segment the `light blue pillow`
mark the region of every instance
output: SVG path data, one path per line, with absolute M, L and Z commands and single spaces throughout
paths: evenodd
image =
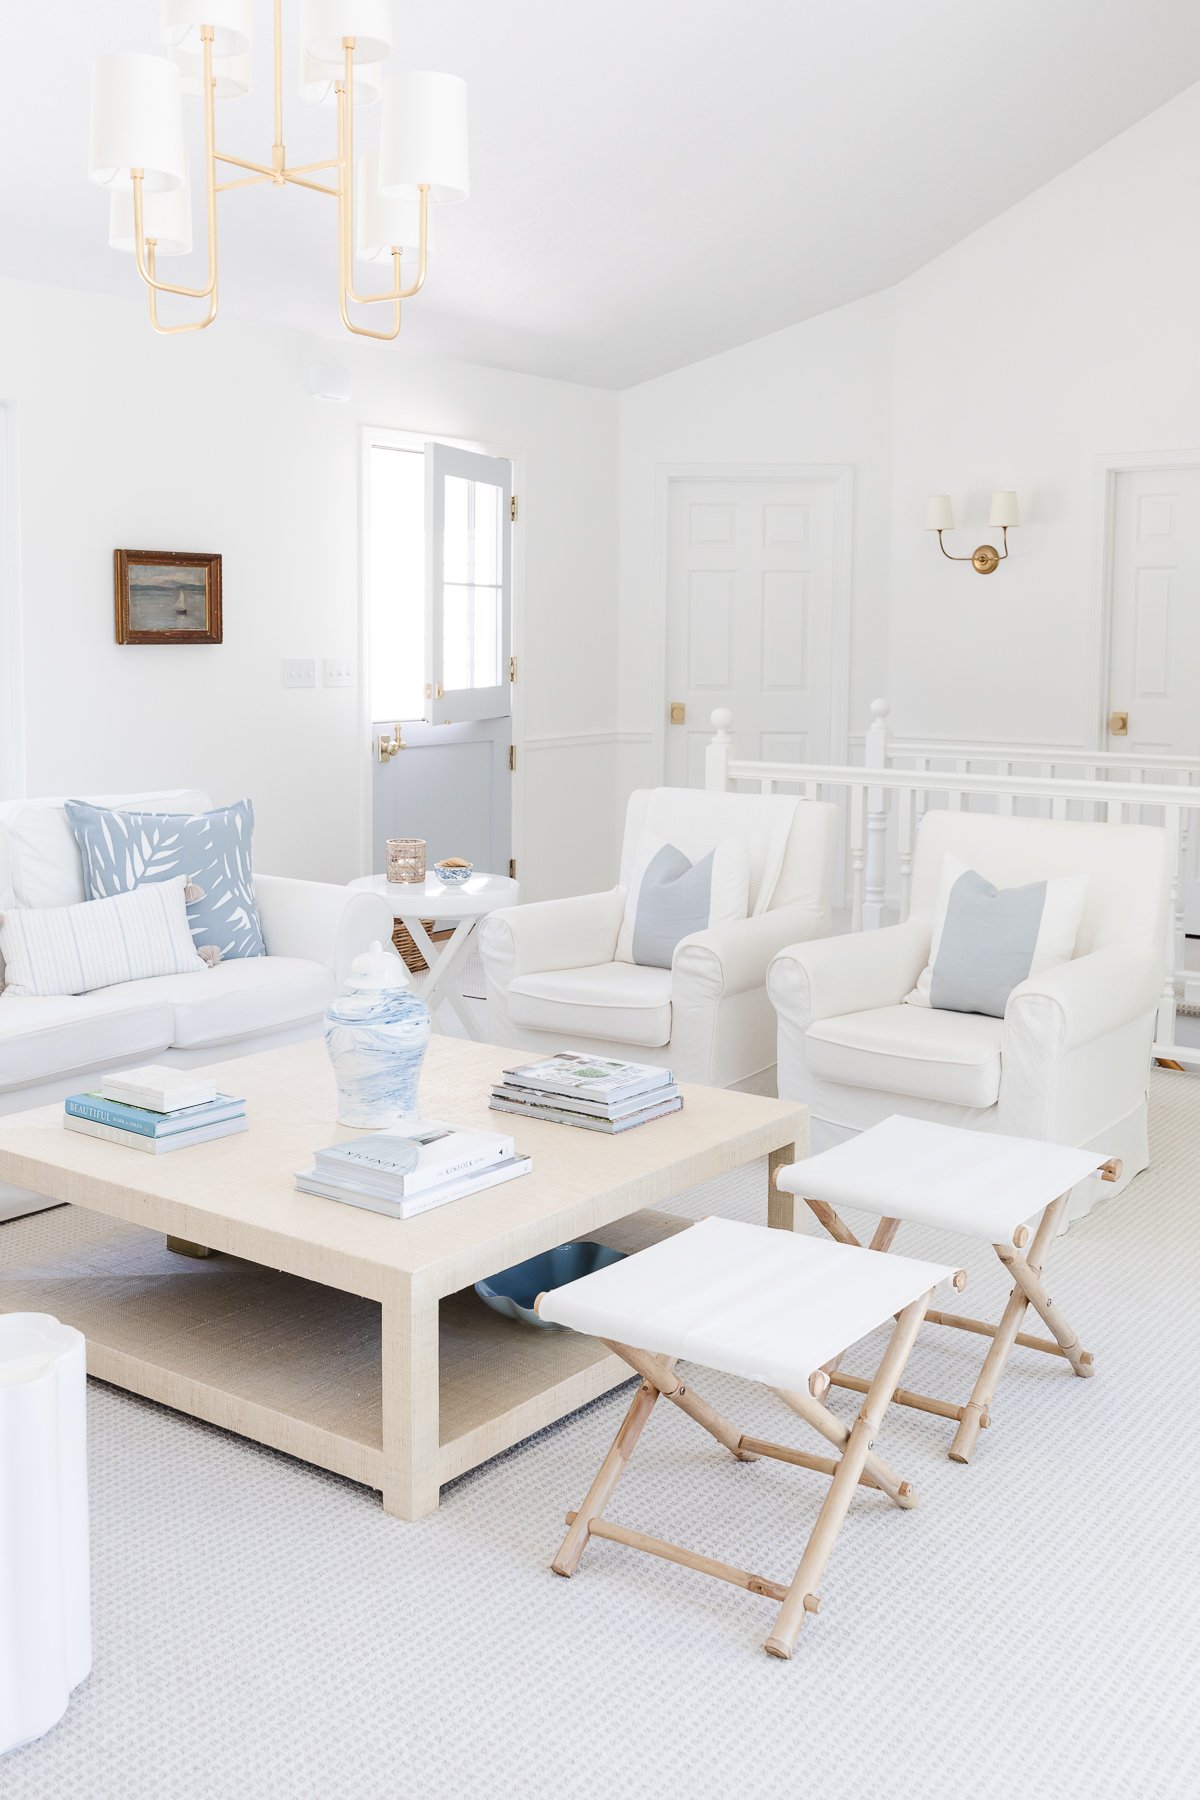
M 252 880 L 253 806 L 249 799 L 201 815 L 126 811 L 99 807 L 79 800 L 67 800 L 64 808 L 82 854 L 85 892 L 89 901 L 131 891 L 144 884 L 183 878 L 200 889 L 202 896 L 187 904 L 189 922 L 196 948 L 217 947 L 222 959 L 265 956 L 266 952 Z

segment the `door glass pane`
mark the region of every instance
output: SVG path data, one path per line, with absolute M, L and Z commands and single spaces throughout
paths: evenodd
M 502 574 L 501 563 L 501 506 L 502 490 L 494 485 L 476 482 L 474 486 L 474 559 L 472 577 L 476 584 L 495 585 L 500 583 Z
M 472 577 L 471 516 L 472 491 L 476 484 L 460 476 L 446 475 L 444 489 L 444 527 L 443 566 L 444 580 L 449 583 L 469 582 Z
M 425 649 L 424 554 L 424 462 L 421 454 L 375 445 L 370 449 L 368 470 L 369 490 L 368 590 L 371 657 L 369 673 L 372 721 L 392 722 L 423 717 Z
M 445 481 L 445 517 L 443 551 L 443 682 L 447 692 L 501 686 L 503 537 L 502 490 L 494 484 L 448 475 Z
M 501 685 L 501 612 L 502 592 L 501 588 L 446 584 L 444 591 L 443 618 L 443 681 L 447 691 L 495 687 Z

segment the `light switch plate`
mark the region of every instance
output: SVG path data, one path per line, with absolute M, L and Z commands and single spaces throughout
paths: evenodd
M 354 686 L 354 674 L 353 665 L 350 661 L 335 659 L 324 659 L 322 667 L 323 685 L 327 688 L 348 688 Z
M 310 689 L 316 686 L 316 659 L 284 659 L 282 664 L 284 689 Z

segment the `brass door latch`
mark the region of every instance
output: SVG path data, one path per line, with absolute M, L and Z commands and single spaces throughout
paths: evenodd
M 1112 711 L 1109 716 L 1107 724 L 1109 733 L 1114 736 L 1128 736 L 1129 724 L 1129 715 L 1127 711 Z
M 381 764 L 388 762 L 397 754 L 408 747 L 403 739 L 402 730 L 402 722 L 397 722 L 393 728 L 393 735 L 389 737 L 386 733 L 381 732 L 378 740 L 377 749 L 378 759 Z

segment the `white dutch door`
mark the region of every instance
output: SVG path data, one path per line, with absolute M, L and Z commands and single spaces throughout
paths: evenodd
M 1149 755 L 1200 756 L 1200 467 L 1182 467 L 1176 470 L 1123 471 L 1117 475 L 1113 522 L 1112 605 L 1108 749 Z M 1190 935 L 1200 934 L 1200 831 L 1189 830 L 1184 900 L 1185 928 Z M 1146 772 L 1147 781 L 1162 778 L 1155 772 Z
M 716 707 L 730 707 L 735 717 L 736 753 L 745 758 L 827 762 L 831 749 L 832 690 L 834 681 L 833 616 L 839 485 L 826 479 L 738 480 L 702 478 L 670 481 L 667 554 L 667 700 L 666 779 L 672 785 L 703 786 L 704 747 L 711 736 L 710 715 Z

